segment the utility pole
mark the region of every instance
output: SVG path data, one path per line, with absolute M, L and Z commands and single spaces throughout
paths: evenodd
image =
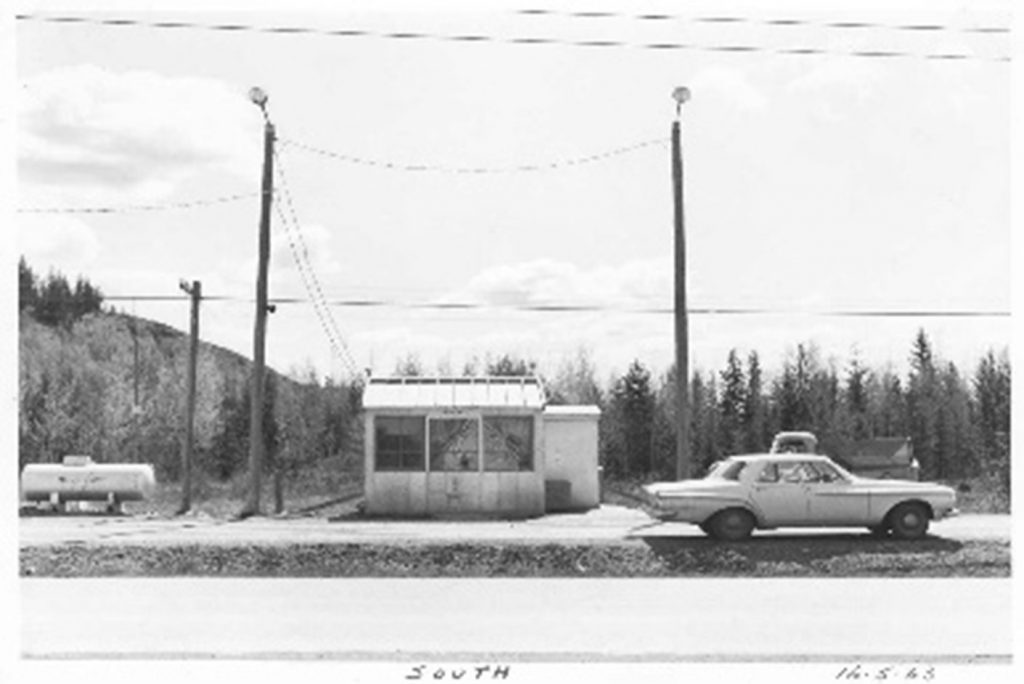
M 672 95 L 676 103 L 676 116 L 672 126 L 672 166 L 674 209 L 675 247 L 675 310 L 676 392 L 676 480 L 688 479 L 691 471 L 690 438 L 690 418 L 688 388 L 688 330 L 686 284 L 686 256 L 683 190 L 683 168 L 680 125 L 682 106 L 690 97 L 690 91 L 684 87 L 677 87 Z
M 257 281 L 256 294 L 256 313 L 254 331 L 254 360 L 251 387 L 250 454 L 250 477 L 248 497 L 239 517 L 245 518 L 260 513 L 260 493 L 262 481 L 262 467 L 265 448 L 263 438 L 263 405 L 264 401 L 266 321 L 268 312 L 268 269 L 270 249 L 270 217 L 273 188 L 273 147 L 275 139 L 275 131 L 266 111 L 267 94 L 257 86 L 249 91 L 250 100 L 260 108 L 264 119 L 264 150 Z
M 186 281 L 182 280 L 178 286 L 191 297 L 190 332 L 190 344 L 187 380 L 186 423 L 186 433 L 182 448 L 182 469 L 183 475 L 181 504 L 177 514 L 182 515 L 191 510 L 192 470 L 194 435 L 194 423 L 196 399 L 196 379 L 199 335 L 199 307 L 202 296 L 201 281 L 193 281 L 190 286 Z
M 132 421 L 132 445 L 133 463 L 141 463 L 141 447 L 139 435 L 139 418 L 141 411 L 139 395 L 139 364 L 138 319 L 135 314 L 133 304 L 133 312 L 131 322 L 131 328 L 133 343 L 133 401 L 131 413 Z

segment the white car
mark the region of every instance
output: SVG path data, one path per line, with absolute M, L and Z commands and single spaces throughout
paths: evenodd
M 706 534 L 723 540 L 738 540 L 748 537 L 754 529 L 772 529 L 780 527 L 865 526 L 878 536 L 891 535 L 901 539 L 916 539 L 926 535 L 931 520 L 940 520 L 957 514 L 954 489 L 939 484 L 897 480 L 876 480 L 852 475 L 824 455 L 783 453 L 733 456 L 717 462 L 703 479 L 655 483 L 644 487 L 654 515 L 661 520 L 687 522 L 699 525 Z

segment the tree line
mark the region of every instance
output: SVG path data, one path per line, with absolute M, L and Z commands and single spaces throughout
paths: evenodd
M 837 456 L 858 441 L 879 437 L 910 437 L 923 479 L 952 481 L 980 477 L 993 478 L 1005 493 L 1009 491 L 1009 456 L 1011 372 L 1008 351 L 988 350 L 967 376 L 955 364 L 938 358 L 924 330 L 919 330 L 909 352 L 909 373 L 905 379 L 890 368 L 872 370 L 855 358 L 842 367 L 834 361 L 825 362 L 814 344 L 801 344 L 783 360 L 781 371 L 768 381 L 756 350 L 743 357 L 734 349 L 729 352 L 723 368 L 716 372 L 696 371 L 690 379 L 690 451 L 698 472 L 726 455 L 767 450 L 775 432 L 794 430 L 815 432 L 821 452 Z M 571 387 L 598 399 L 603 411 L 601 426 L 601 459 L 607 473 L 615 477 L 643 479 L 672 479 L 675 471 L 676 430 L 674 368 L 656 380 L 638 360 L 603 393 L 589 381 L 585 358 L 571 366 Z M 555 382 L 556 395 L 562 387 Z
M 728 454 L 765 450 L 778 430 L 814 431 L 824 452 L 836 454 L 857 440 L 885 436 L 911 437 L 924 479 L 992 478 L 1009 492 L 1010 366 L 1008 350 L 989 350 L 967 373 L 937 355 L 925 331 L 920 329 L 909 347 L 909 372 L 904 378 L 891 368 L 869 369 L 856 357 L 844 364 L 823 358 L 814 344 L 798 344 L 773 375 L 765 372 L 758 352 L 730 351 L 720 371 L 695 370 L 689 380 L 691 457 L 699 470 Z M 187 336 L 167 326 L 104 310 L 101 292 L 80 277 L 73 286 L 60 274 L 38 277 L 20 260 L 19 464 L 59 461 L 66 454 L 85 453 L 100 461 L 139 461 L 153 463 L 161 481 L 178 479 L 184 416 Z M 600 461 L 608 477 L 630 479 L 672 479 L 675 471 L 675 369 L 656 376 L 638 359 L 622 375 L 602 381 L 588 352 L 581 350 L 543 378 L 550 403 L 600 406 Z M 268 371 L 264 421 L 268 471 L 287 478 L 326 459 L 338 459 L 356 479 L 362 470 L 361 384 L 319 380 L 311 367 L 285 375 Z M 247 468 L 250 412 L 250 363 L 241 356 L 205 343 L 200 350 L 194 447 L 197 465 L 211 477 L 228 480 Z M 489 354 L 464 364 L 461 375 L 537 375 L 538 363 L 509 354 Z M 427 375 L 415 354 L 398 361 L 394 375 Z M 452 368 L 441 367 L 438 373 L 452 376 Z
M 152 464 L 160 481 L 177 481 L 180 475 L 185 413 L 188 336 L 171 327 L 104 309 L 101 292 L 81 277 L 73 286 L 59 272 L 40 279 L 22 259 L 19 265 L 19 469 L 28 463 L 59 462 L 67 454 L 86 454 L 98 462 L 143 462 Z M 342 469 L 358 473 L 361 463 L 360 386 L 319 379 L 311 368 L 295 370 L 288 376 L 268 370 L 264 405 L 267 472 L 279 481 L 294 477 L 304 469 L 332 458 Z M 251 364 L 242 356 L 213 345 L 201 343 L 197 363 L 194 459 L 204 477 L 225 481 L 243 473 L 248 464 L 249 442 Z
M 101 291 L 79 275 L 73 286 L 64 275 L 58 272 L 51 272 L 45 277 L 38 276 L 22 257 L 19 261 L 19 311 L 26 312 L 36 320 L 45 325 L 67 328 L 85 315 L 102 311 L 103 296 Z
M 913 338 L 909 352 L 909 374 L 904 378 L 891 368 L 871 369 L 856 357 L 845 364 L 825 359 L 813 343 L 800 344 L 784 358 L 780 370 L 769 378 L 756 351 L 730 350 L 721 371 L 694 370 L 689 381 L 690 454 L 697 474 L 726 455 L 767 451 L 776 432 L 795 430 L 815 432 L 822 452 L 838 456 L 856 442 L 879 437 L 911 438 L 923 478 L 952 481 L 979 477 L 992 478 L 1003 492 L 1009 493 L 1010 367 L 1008 349 L 987 351 L 967 376 L 953 362 L 943 361 L 936 353 L 923 328 Z M 608 478 L 630 480 L 673 479 L 675 475 L 676 431 L 675 367 L 656 378 L 641 360 L 634 360 L 623 374 L 601 383 L 595 364 L 584 349 L 543 379 L 550 404 L 593 404 L 601 408 L 599 459 Z M 512 354 L 490 355 L 466 363 L 461 375 L 535 375 L 539 364 Z M 394 375 L 427 375 L 427 370 L 414 354 L 397 362 Z M 446 366 L 437 372 L 451 374 Z

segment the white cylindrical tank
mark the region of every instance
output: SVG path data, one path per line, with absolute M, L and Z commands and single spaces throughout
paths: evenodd
M 152 494 L 155 484 L 153 467 L 148 464 L 128 464 L 94 463 L 88 456 L 66 456 L 61 464 L 29 464 L 24 467 L 21 477 L 21 494 L 23 499 L 29 501 L 52 501 L 56 498 L 56 502 L 81 501 L 114 501 L 118 502 L 143 500 Z

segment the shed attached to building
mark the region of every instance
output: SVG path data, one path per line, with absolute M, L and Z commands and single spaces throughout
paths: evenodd
M 365 493 L 367 513 L 381 515 L 413 515 L 477 514 L 522 517 L 541 515 L 546 511 L 553 483 L 564 490 L 554 508 L 577 509 L 598 506 L 597 433 L 597 407 L 545 409 L 546 398 L 540 381 L 532 377 L 440 378 L 410 377 L 406 378 L 370 378 L 364 392 L 365 426 Z

